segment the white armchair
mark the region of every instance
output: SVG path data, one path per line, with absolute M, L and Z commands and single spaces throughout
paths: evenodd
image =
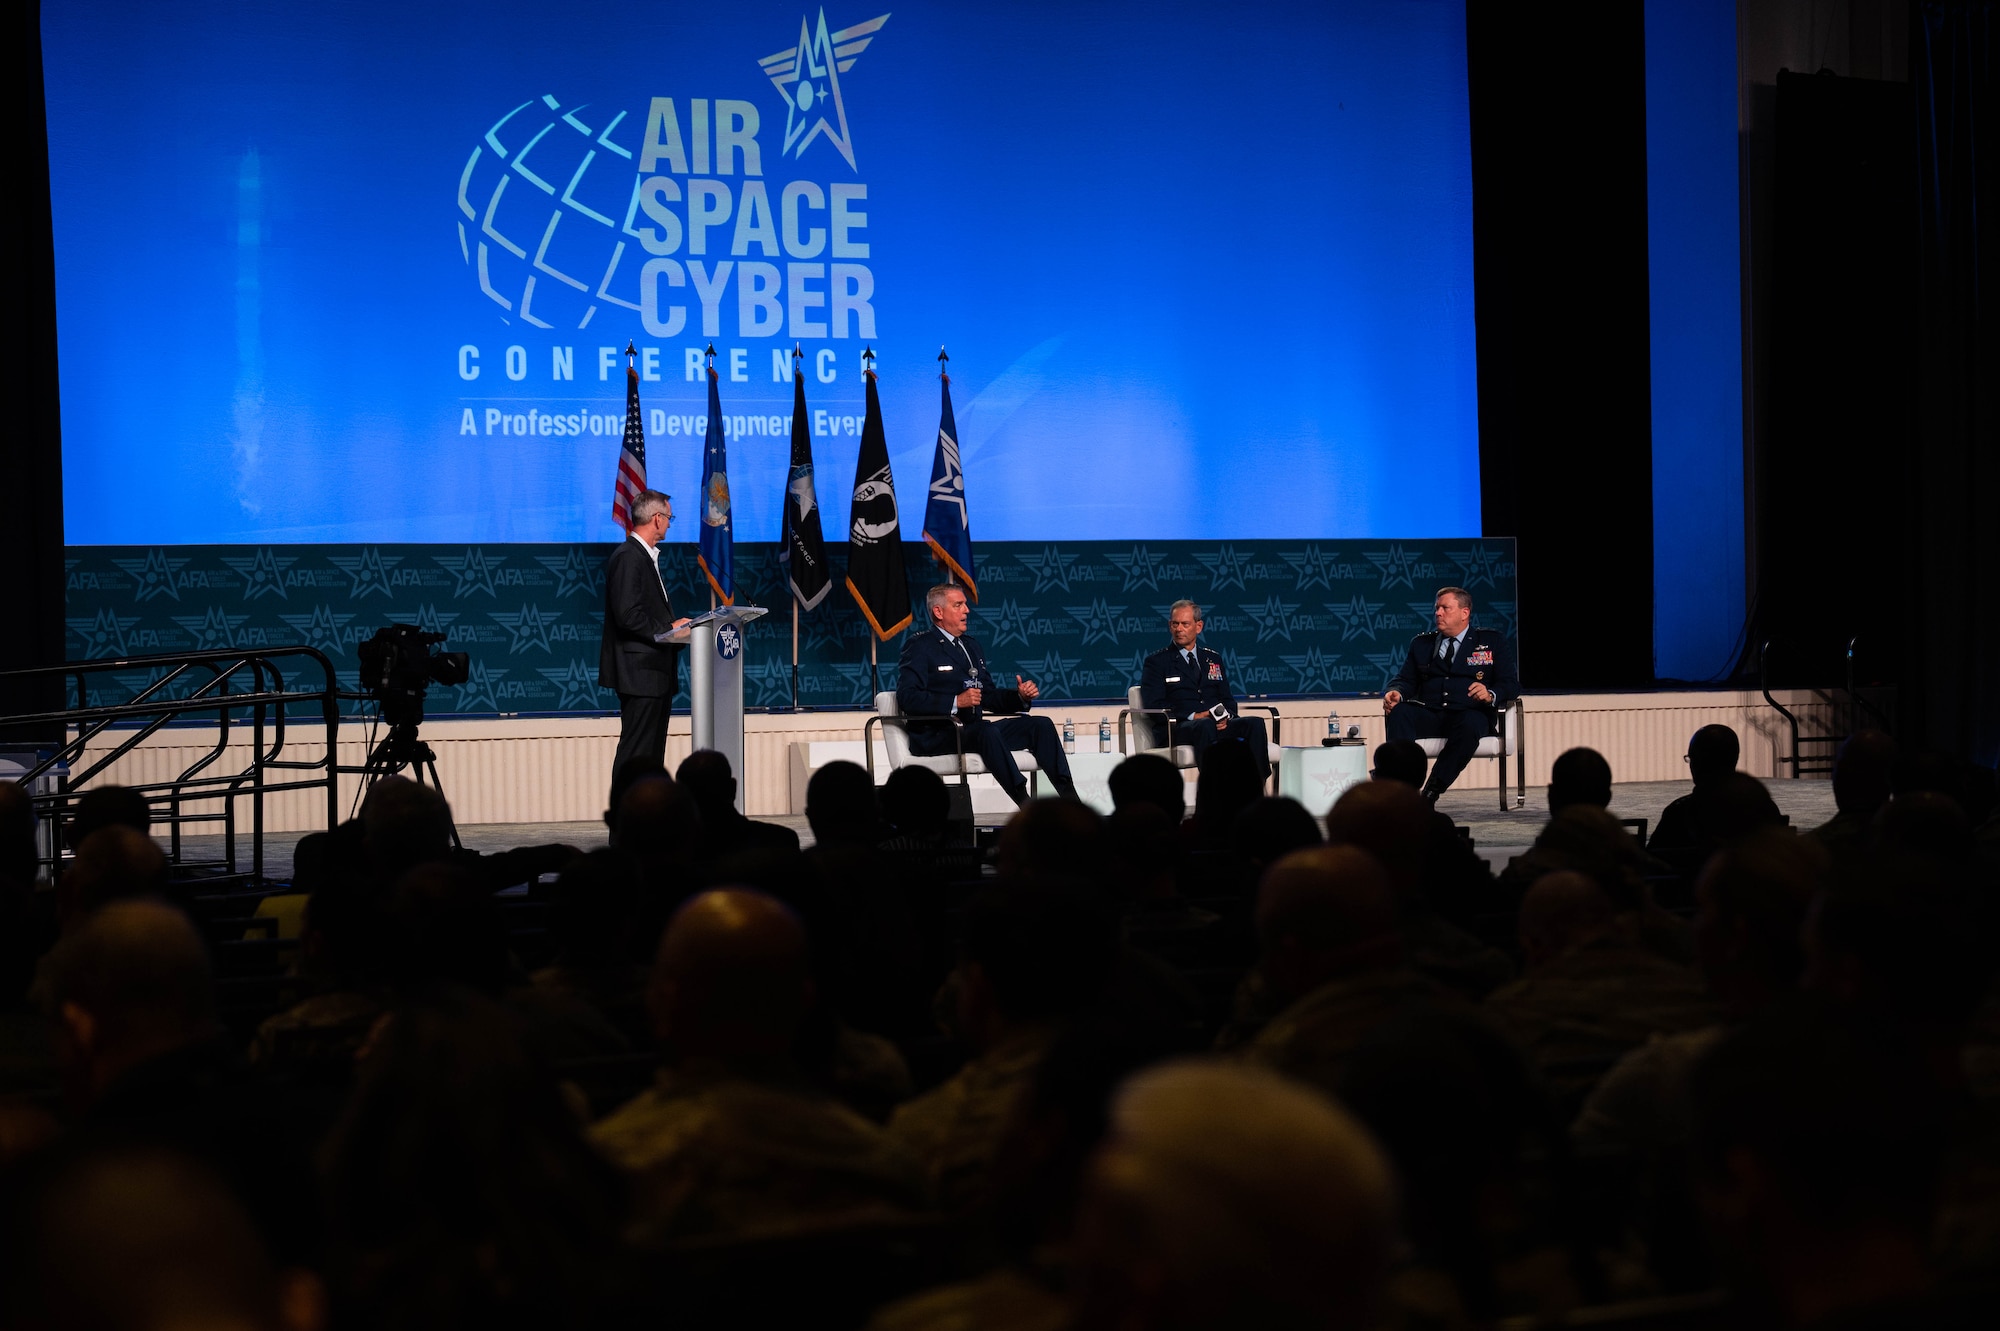
M 956 715 L 913 717 L 901 713 L 895 691 L 882 691 L 875 695 L 876 714 L 864 723 L 863 739 L 871 781 L 875 771 L 871 730 L 879 725 L 891 771 L 907 766 L 925 766 L 945 777 L 957 776 L 962 786 L 968 776 L 990 774 L 981 756 L 964 750 L 963 725 Z M 913 720 L 950 721 L 955 742 L 955 753 L 926 756 L 913 754 L 910 747 L 907 722 Z M 1014 753 L 1016 767 L 1028 777 L 1030 796 L 1038 795 L 1038 766 L 1031 752 Z
M 1495 759 L 1498 794 L 1498 808 L 1504 812 L 1508 809 L 1506 770 L 1508 757 L 1515 758 L 1517 772 L 1516 809 L 1525 807 L 1525 758 L 1522 743 L 1524 708 L 1522 700 L 1518 697 L 1498 712 L 1498 733 L 1481 739 L 1473 757 Z M 1421 739 L 1416 741 L 1430 759 L 1435 759 L 1444 747 L 1444 739 Z
M 1169 716 L 1165 709 L 1149 710 L 1143 706 L 1140 686 L 1128 687 L 1126 706 L 1118 712 L 1119 751 L 1128 756 L 1144 753 L 1155 754 L 1165 757 L 1179 769 L 1190 769 L 1197 765 L 1194 749 L 1189 745 L 1162 746 L 1156 740 L 1149 718 Z

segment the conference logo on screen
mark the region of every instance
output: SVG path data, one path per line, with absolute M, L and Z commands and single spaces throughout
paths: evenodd
M 454 186 L 457 249 L 465 274 L 497 319 L 456 347 L 462 434 L 560 436 L 622 434 L 614 402 L 585 411 L 551 398 L 544 408 L 522 392 L 593 383 L 621 387 L 627 341 L 643 344 L 635 364 L 644 382 L 700 383 L 706 345 L 717 346 L 716 369 L 724 384 L 790 384 L 792 347 L 803 344 L 819 383 L 833 383 L 847 358 L 838 348 L 877 337 L 868 194 L 848 110 L 857 62 L 891 18 L 888 13 L 834 28 L 823 8 L 801 16 L 795 41 L 767 54 L 716 60 L 711 69 L 742 69 L 742 87 L 665 88 L 641 105 L 602 105 L 579 89 L 543 92 L 500 107 L 467 151 Z M 648 434 L 701 433 L 707 421 L 653 410 Z M 728 433 L 778 433 L 790 423 L 764 413 L 724 423 Z M 842 433 L 838 416 L 815 423 L 817 433 Z

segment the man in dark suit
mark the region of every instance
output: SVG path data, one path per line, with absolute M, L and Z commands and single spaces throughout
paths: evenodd
M 951 583 L 932 587 L 926 597 L 933 627 L 909 634 L 901 656 L 897 694 L 898 706 L 906 716 L 943 716 L 955 713 L 963 728 L 965 751 L 977 754 L 1016 804 L 1027 803 L 1028 785 L 1010 753 L 1016 749 L 1029 750 L 1060 796 L 1075 799 L 1075 789 L 1057 732 L 1050 719 L 1025 715 L 1038 693 L 1038 686 L 1016 674 L 1015 688 L 998 687 L 976 642 L 964 634 L 970 609 L 963 589 Z M 955 747 L 950 722 L 909 723 L 911 750 L 922 757 L 954 753 Z
M 1433 762 L 1423 793 L 1433 803 L 1466 767 L 1482 738 L 1496 733 L 1497 714 L 1519 693 L 1512 646 L 1497 632 L 1471 626 L 1471 596 L 1463 588 L 1449 587 L 1438 591 L 1434 608 L 1435 630 L 1413 637 L 1406 660 L 1383 697 L 1389 740 L 1442 738 L 1446 744 Z
M 1149 711 L 1167 711 L 1167 717 L 1148 717 L 1157 745 L 1192 745 L 1197 759 L 1217 740 L 1242 737 L 1256 757 L 1261 779 L 1269 779 L 1269 752 L 1264 722 L 1259 718 L 1240 718 L 1221 655 L 1198 644 L 1204 625 L 1201 609 L 1188 599 L 1173 602 L 1168 623 L 1172 646 L 1149 655 L 1142 664 L 1141 703 Z M 1218 703 L 1227 710 L 1226 718 L 1213 717 L 1212 710 Z
M 604 615 L 598 683 L 616 691 L 620 700 L 621 731 L 613 769 L 614 788 L 618 772 L 635 759 L 662 765 L 671 699 L 676 689 L 678 647 L 666 642 L 667 634 L 690 623 L 686 618 L 676 619 L 657 562 L 657 546 L 672 522 L 670 496 L 646 489 L 632 500 L 630 536 L 611 553 L 606 566 Z

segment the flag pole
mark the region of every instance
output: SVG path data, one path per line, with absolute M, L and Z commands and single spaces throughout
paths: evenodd
M 796 713 L 801 711 L 799 696 L 799 603 L 796 585 L 789 586 L 792 593 L 791 602 L 791 666 L 792 710 Z M 792 367 L 796 381 L 801 374 L 802 346 L 795 342 Z M 790 512 L 788 506 L 785 516 L 787 533 L 790 529 Z M 788 573 L 790 569 L 790 547 L 786 551 Z
M 713 364 L 716 352 L 712 342 L 706 348 L 704 365 L 707 373 L 712 378 L 714 374 Z M 713 578 L 708 578 L 710 589 L 709 594 L 711 614 L 717 609 L 718 603 Z M 701 499 L 704 504 L 706 500 L 705 494 Z
M 951 568 L 938 554 L 933 547 L 930 557 L 934 567 L 943 567 L 945 574 L 944 582 L 948 585 L 956 585 L 957 580 Z M 940 378 L 944 384 L 949 385 L 948 365 L 949 357 L 945 346 L 941 345 L 937 358 L 940 365 Z

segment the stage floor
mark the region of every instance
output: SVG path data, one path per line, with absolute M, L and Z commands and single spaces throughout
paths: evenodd
M 1546 787 L 1529 787 L 1527 809 L 1500 813 L 1492 787 L 1484 784 L 1449 791 L 1439 805 L 1457 822 L 1471 829 L 1477 851 L 1497 868 L 1530 845 L 1547 819 Z M 459 828 L 465 846 L 488 853 L 525 845 L 567 843 L 589 851 L 607 844 L 607 832 L 601 822 L 471 824 Z M 1767 780 L 1766 786 L 1795 829 L 1803 831 L 1827 821 L 1835 811 L 1831 783 L 1825 780 Z M 1692 789 L 1689 781 L 1614 784 L 1611 811 L 1619 818 L 1647 818 L 1650 829 L 1667 803 Z M 291 875 L 292 851 L 302 832 L 268 833 L 265 846 L 266 874 L 282 881 Z M 221 855 L 220 837 L 184 837 L 187 859 Z M 806 846 L 812 845 L 812 834 L 803 816 L 781 815 L 761 819 L 795 828 Z M 1487 765 L 1477 764 L 1474 774 Z

